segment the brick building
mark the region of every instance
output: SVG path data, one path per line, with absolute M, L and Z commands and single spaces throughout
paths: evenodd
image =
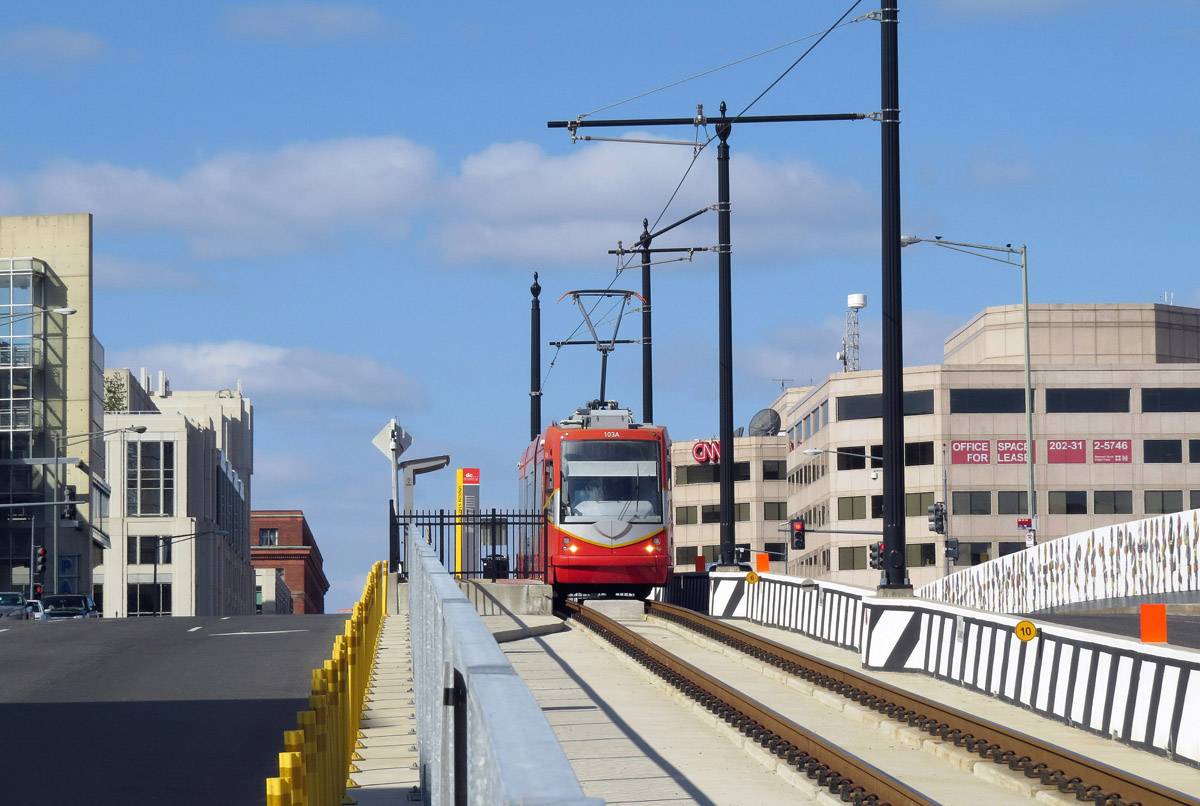
M 291 589 L 293 613 L 324 614 L 324 596 L 330 586 L 323 570 L 323 558 L 302 511 L 289 511 L 252 511 L 250 516 L 251 524 L 251 562 L 256 569 L 282 569 L 287 588 Z

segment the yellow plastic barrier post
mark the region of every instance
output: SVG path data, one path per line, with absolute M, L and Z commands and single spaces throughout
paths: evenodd
M 297 719 L 304 737 L 304 754 L 305 762 L 307 795 L 310 802 L 309 806 L 324 806 L 329 802 L 324 796 L 325 786 L 321 768 L 318 750 L 316 722 L 316 715 L 312 710 L 297 713 Z
M 266 782 L 267 806 L 293 806 L 293 802 L 290 796 L 290 789 L 287 781 L 281 778 L 267 778 Z
M 307 806 L 304 790 L 305 782 L 302 755 L 297 752 L 284 752 L 279 754 L 279 763 L 280 777 L 287 782 L 291 793 L 291 806 Z

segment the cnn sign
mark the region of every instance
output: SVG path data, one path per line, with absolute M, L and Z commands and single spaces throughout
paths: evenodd
M 719 462 L 721 457 L 720 442 L 715 440 L 708 441 L 699 441 L 693 446 L 692 453 L 694 459 L 700 463 Z

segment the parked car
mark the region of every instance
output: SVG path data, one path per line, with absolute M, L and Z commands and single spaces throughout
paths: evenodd
M 24 594 L 17 592 L 0 592 L 0 620 L 16 619 L 25 620 L 30 619 L 30 607 Z
M 28 603 L 31 610 L 31 618 L 35 620 L 44 620 L 46 616 L 41 600 L 29 600 Z
M 94 618 L 100 618 L 99 610 L 90 596 L 75 594 L 46 595 L 42 600 L 46 620 L 65 619 Z

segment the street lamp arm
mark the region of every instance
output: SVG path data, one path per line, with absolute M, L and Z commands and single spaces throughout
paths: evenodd
M 983 258 L 1011 264 L 1011 260 L 981 253 L 973 250 L 983 250 L 1004 253 L 1010 255 L 1024 254 L 1026 247 L 996 246 L 959 242 L 948 241 L 943 239 L 930 239 L 911 236 L 906 236 L 901 239 L 901 246 L 905 247 L 918 243 L 928 243 Z

